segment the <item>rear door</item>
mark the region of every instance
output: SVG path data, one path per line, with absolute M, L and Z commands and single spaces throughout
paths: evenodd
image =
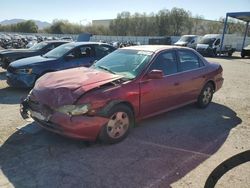
M 205 65 L 201 59 L 195 53 L 190 50 L 180 49 L 177 50 L 179 69 L 180 83 L 182 94 L 178 100 L 182 103 L 186 103 L 191 101 L 196 100 L 203 85 L 206 79 L 205 74 L 206 72 Z

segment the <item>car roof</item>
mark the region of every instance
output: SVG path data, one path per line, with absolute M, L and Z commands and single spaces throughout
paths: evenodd
M 100 45 L 101 44 L 110 45 L 106 43 L 96 42 L 69 42 L 71 43 L 67 43 L 75 46 L 86 45 L 91 45 L 95 44 Z
M 71 41 L 63 40 L 46 40 L 41 42 L 52 43 L 68 43 Z
M 194 37 L 198 35 L 183 35 L 181 36 L 185 36 Z
M 138 46 L 133 46 L 121 48 L 124 49 L 138 50 L 145 51 L 156 52 L 158 51 L 170 49 L 189 49 L 191 48 L 183 47 L 176 46 L 170 45 L 142 45 Z

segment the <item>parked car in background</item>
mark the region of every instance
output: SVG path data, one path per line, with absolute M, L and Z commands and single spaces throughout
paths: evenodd
M 7 69 L 10 63 L 16 60 L 24 58 L 33 56 L 42 55 L 59 46 L 68 42 L 69 41 L 46 41 L 38 43 L 37 44 L 28 49 L 13 49 L 1 50 L 0 53 L 0 63 L 3 69 Z
M 170 36 L 166 36 L 164 37 L 150 38 L 149 37 L 148 44 L 151 45 L 170 45 L 172 44 L 172 40 Z
M 230 35 L 225 35 L 224 40 L 223 47 L 222 45 L 222 50 L 220 51 L 222 36 L 221 34 L 206 34 L 208 35 L 204 35 L 198 43 L 196 49 L 199 53 L 206 56 L 206 55 L 211 56 L 217 56 L 218 53 L 225 54 L 229 55 L 227 56 L 232 56 L 233 52 L 235 52 L 236 49 L 232 47 L 232 44 L 230 40 Z
M 84 66 L 89 67 L 94 61 L 99 59 L 110 53 L 116 49 L 109 45 L 100 43 L 88 42 L 71 42 L 73 43 L 68 43 L 60 46 L 43 55 L 26 58 L 12 62 L 9 66 L 6 74 L 7 78 L 7 82 L 10 86 L 17 87 L 28 88 L 33 87 L 34 83 L 38 78 L 46 73 L 55 71 L 77 67 Z
M 28 118 L 30 114 L 33 119 L 46 129 L 56 133 L 75 138 L 87 140 L 96 140 L 97 138 L 106 143 L 115 143 L 124 139 L 128 134 L 130 129 L 136 121 L 149 117 L 192 103 L 196 102 L 200 108 L 204 108 L 208 106 L 212 99 L 214 92 L 221 88 L 223 83 L 222 68 L 219 64 L 210 63 L 194 50 L 189 48 L 170 46 L 146 45 L 144 46 L 134 46 L 122 48 L 115 51 L 93 64 L 90 68 L 78 68 L 55 72 L 46 74 L 38 79 L 33 89 L 21 105 L 21 114 L 24 118 Z
M 173 44 L 177 46 L 182 46 L 189 47 L 195 49 L 196 49 L 197 41 L 198 43 L 199 36 L 195 35 L 184 35 L 175 43 Z
M 244 47 L 241 52 L 241 57 L 244 58 L 246 56 L 250 56 L 250 45 L 249 45 L 245 47 Z
M 61 37 L 61 40 L 64 40 L 71 41 L 72 43 L 73 39 L 72 37 Z

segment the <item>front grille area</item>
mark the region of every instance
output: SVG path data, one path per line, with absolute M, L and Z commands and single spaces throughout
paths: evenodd
M 8 66 L 7 71 L 11 73 L 15 73 L 16 72 L 16 68 L 12 67 L 13 66 Z
M 29 106 L 31 110 L 42 113 L 44 116 L 48 116 L 52 114 L 53 112 L 53 111 L 49 106 L 42 104 L 41 104 L 37 101 L 33 101 L 29 99 L 28 102 L 28 106 Z

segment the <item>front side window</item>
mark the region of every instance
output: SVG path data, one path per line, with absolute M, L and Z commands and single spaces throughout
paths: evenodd
M 50 58 L 59 58 L 66 54 L 76 46 L 72 44 L 65 44 L 63 45 L 62 45 L 58 47 L 57 47 L 45 54 L 44 55 L 43 57 Z
M 220 39 L 217 39 L 215 43 L 216 46 L 220 44 Z
M 28 49 L 32 50 L 39 50 L 43 48 L 49 44 L 45 42 L 41 42 L 39 43 L 38 43 Z
M 200 66 L 200 61 L 199 57 L 192 52 L 190 51 L 178 51 L 179 58 L 180 62 L 180 67 L 181 71 L 185 71 L 199 68 Z
M 165 76 L 166 75 L 170 75 L 178 72 L 177 64 L 175 58 L 175 56 L 173 52 L 164 52 L 160 54 L 159 54 L 156 59 L 150 67 L 149 69 L 149 73 L 152 70 L 162 70 Z
M 71 59 L 78 59 L 88 57 L 93 57 L 94 55 L 94 51 L 93 47 L 85 45 L 85 46 L 76 47 L 76 48 L 72 50 L 68 55 L 67 53 L 67 57 Z

